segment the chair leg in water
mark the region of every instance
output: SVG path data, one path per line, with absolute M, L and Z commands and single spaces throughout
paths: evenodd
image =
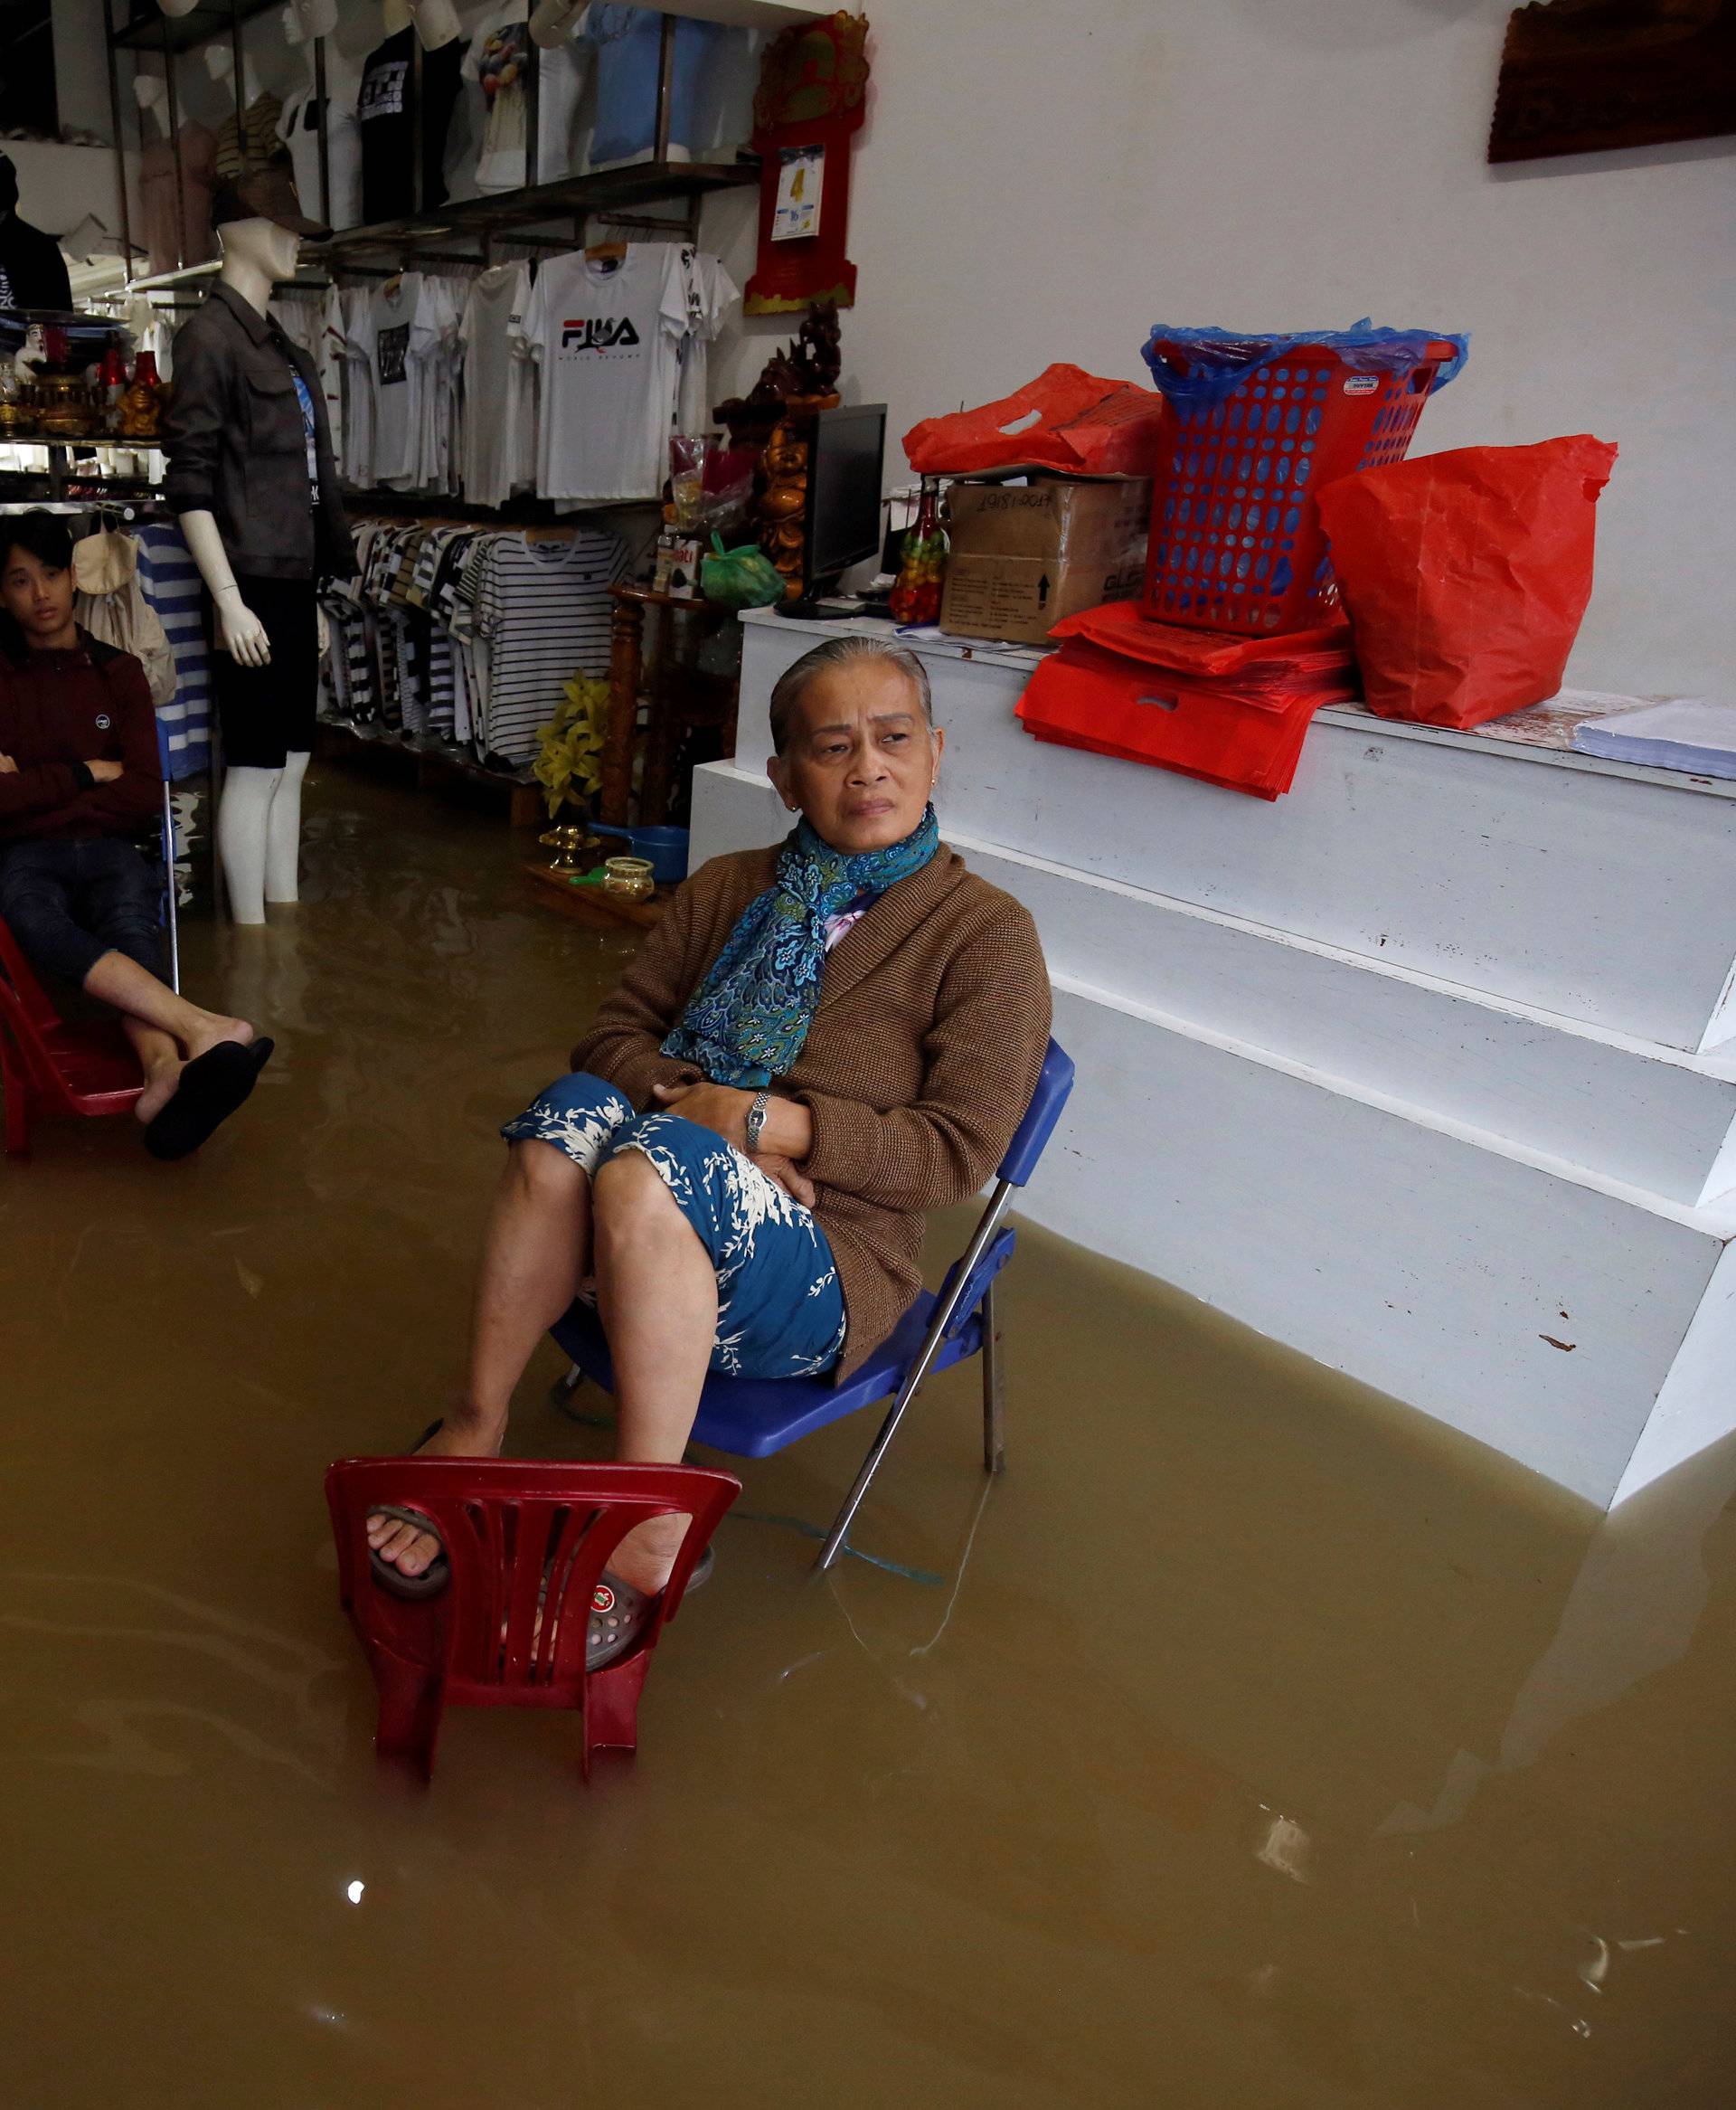
M 892 1405 L 815 1562 L 816 1571 L 829 1571 L 842 1555 L 851 1523 L 908 1407 L 916 1396 L 964 1301 L 978 1263 L 993 1243 L 1014 1193 L 1011 1183 L 1002 1180 L 964 1255 L 953 1269 L 950 1287 L 936 1304 L 920 1351 L 908 1370 Z M 993 1280 L 977 1293 L 986 1301 Z
M 984 1469 L 992 1475 L 1005 1471 L 1005 1377 L 1002 1328 L 995 1280 L 991 1280 L 984 1294 L 981 1306 L 984 1426 Z
M 600 1749 L 637 1750 L 637 1717 L 649 1661 L 649 1652 L 643 1650 L 586 1679 L 582 1708 L 584 1742 L 581 1765 L 588 1776 L 591 1753 Z
M 375 1742 L 378 1759 L 410 1765 L 425 1775 L 431 1774 L 433 1756 L 445 1705 L 444 1680 L 440 1674 L 376 1653 L 373 1665 L 380 1703 Z

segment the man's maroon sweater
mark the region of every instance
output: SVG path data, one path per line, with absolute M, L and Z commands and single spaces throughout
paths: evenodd
M 0 842 L 125 837 L 137 833 L 160 809 L 162 782 L 154 710 L 144 669 L 137 658 L 97 640 L 80 629 L 76 650 L 0 652 L 0 752 L 16 764 L 15 771 L 0 771 Z M 110 782 L 90 784 L 82 765 L 97 759 L 120 762 L 124 773 Z

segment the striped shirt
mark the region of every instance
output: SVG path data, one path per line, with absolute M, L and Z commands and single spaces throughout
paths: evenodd
M 158 710 L 157 717 L 166 734 L 169 778 L 176 780 L 205 772 L 211 762 L 211 720 L 203 583 L 178 527 L 165 522 L 145 526 L 138 534 L 137 575 L 145 597 L 162 624 L 175 659 L 176 683 L 175 696 Z
M 466 585 L 474 589 L 474 629 L 489 649 L 485 733 L 488 750 L 514 764 L 528 762 L 538 752 L 538 735 L 562 699 L 563 686 L 577 671 L 601 677 L 609 667 L 612 602 L 607 588 L 627 570 L 627 553 L 618 535 L 589 526 L 574 531 L 570 544 L 528 544 L 523 535 L 501 534 L 486 538 L 466 572 Z

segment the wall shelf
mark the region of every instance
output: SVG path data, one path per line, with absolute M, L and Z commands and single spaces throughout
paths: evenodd
M 113 49 L 182 53 L 190 52 L 218 37 L 231 35 L 234 29 L 281 5 L 279 0 L 203 0 L 184 14 L 175 18 L 163 14 L 154 3 L 120 28 L 110 30 L 108 42 Z
M 329 260 L 342 269 L 340 259 L 377 251 L 401 251 L 474 233 L 511 239 L 513 230 L 531 229 L 559 220 L 580 221 L 587 216 L 609 217 L 616 211 L 639 207 L 684 194 L 693 199 L 719 191 L 757 184 L 760 169 L 757 156 L 728 164 L 649 162 L 575 176 L 506 193 L 455 202 L 406 219 L 339 232 L 310 251 L 308 260 Z

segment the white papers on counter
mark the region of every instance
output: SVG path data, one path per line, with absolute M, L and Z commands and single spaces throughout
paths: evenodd
M 1573 750 L 1599 758 L 1722 778 L 1736 778 L 1736 703 L 1684 697 L 1580 723 L 1571 736 Z

